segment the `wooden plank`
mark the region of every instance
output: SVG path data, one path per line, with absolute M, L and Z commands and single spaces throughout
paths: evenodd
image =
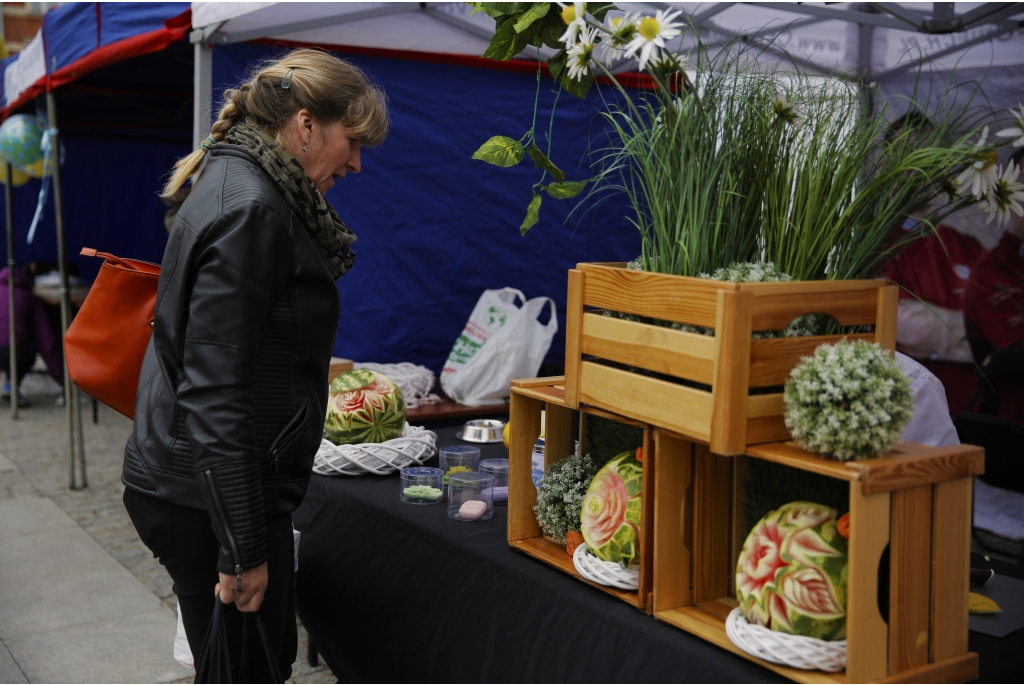
M 748 397 L 746 414 L 748 418 L 763 418 L 781 416 L 784 410 L 783 393 L 769 393 L 771 394 L 752 395 Z
M 794 367 L 803 357 L 812 355 L 815 349 L 822 344 L 833 344 L 844 339 L 852 341 L 863 340 L 874 341 L 874 334 L 860 334 L 858 335 L 846 335 L 757 339 L 751 340 L 749 381 L 749 387 L 766 387 L 784 385 Z
M 848 553 L 847 618 L 847 680 L 858 683 L 874 681 L 886 677 L 888 669 L 888 627 L 878 612 L 878 570 L 881 556 L 890 538 L 890 494 L 886 492 L 870 495 L 863 494 L 858 483 L 850 483 L 850 521 Z
M 641 525 L 640 530 L 639 549 L 641 562 L 638 589 L 638 595 L 642 598 L 648 598 L 647 608 L 652 610 L 653 573 L 654 517 L 655 487 L 656 477 L 656 452 L 654 444 L 653 430 L 648 427 L 644 431 L 642 454 L 643 474 L 642 478 Z
M 875 325 L 875 341 L 892 354 L 895 352 L 897 325 L 898 297 L 898 287 L 890 285 L 879 289 L 877 295 L 877 311 Z
M 738 559 L 753 522 L 748 525 L 745 517 L 746 484 L 749 473 L 749 456 L 739 456 L 732 460 L 731 489 L 731 502 L 730 527 L 731 532 L 730 547 L 730 561 Z M 735 563 L 731 563 L 729 567 L 729 586 L 728 595 L 733 598 L 736 594 L 735 577 Z
M 844 463 L 823 458 L 806 452 L 793 442 L 777 442 L 765 444 L 748 446 L 747 454 L 760 459 L 843 480 L 851 481 L 856 480 L 857 474 L 846 468 Z
M 747 283 L 738 284 L 738 289 L 742 291 L 749 291 L 758 299 L 764 299 L 784 294 L 827 295 L 835 293 L 854 292 L 876 289 L 887 285 L 888 281 L 884 279 L 861 279 L 859 280 L 823 280 Z
M 738 602 L 731 597 L 724 597 L 713 600 L 702 602 L 697 605 L 699 608 L 724 621 L 727 619 L 732 610 L 738 606 Z
M 962 478 L 938 483 L 933 486 L 931 594 L 932 609 L 931 624 L 931 661 L 936 662 L 966 654 L 968 650 L 968 610 L 970 537 L 972 513 L 972 478 Z
M 540 400 L 565 406 L 566 404 L 564 394 L 564 390 L 550 385 L 539 386 L 523 387 L 516 390 L 520 395 Z
M 784 405 L 782 392 L 773 394 L 752 395 L 747 398 L 747 426 L 746 441 L 748 446 L 762 443 L 787 441 L 791 439 L 791 435 L 785 424 L 783 416 Z
M 861 481 L 863 494 L 872 494 L 967 477 L 984 473 L 984 452 L 982 448 L 969 445 L 933 447 L 906 442 L 900 444 L 889 456 L 859 461 L 839 462 L 806 452 L 793 441 L 747 445 L 746 453 L 751 456 L 840 479 Z M 775 396 L 751 396 L 751 407 L 755 398 Z
M 896 674 L 929 664 L 930 583 L 924 582 L 931 574 L 931 541 L 932 485 L 925 485 L 895 491 L 891 495 L 891 517 L 889 615 L 889 675 Z
M 713 381 L 711 363 L 714 359 L 716 346 L 714 338 L 655 325 L 625 320 L 600 314 L 584 313 L 583 320 L 582 353 L 628 365 L 711 385 Z
M 648 427 L 647 423 L 619 415 L 612 412 L 597 408 L 588 406 L 583 406 L 578 410 L 582 413 L 604 418 L 643 429 Z
M 805 683 L 847 683 L 844 673 L 828 673 L 820 671 L 809 671 L 778 665 L 758 659 L 741 650 L 733 644 L 726 634 L 723 620 L 697 607 L 680 607 L 654 613 L 655 618 L 695 635 L 719 647 L 782 675 L 796 682 Z
M 581 364 L 581 402 L 611 410 L 619 414 L 685 434 L 704 442 L 709 441 L 711 419 L 712 398 L 710 393 L 586 361 Z
M 878 285 L 864 288 L 836 290 L 830 292 L 817 288 L 798 288 L 802 283 L 790 283 L 769 284 L 777 287 L 771 295 L 763 295 L 760 291 L 756 292 L 752 306 L 752 331 L 782 330 L 795 318 L 803 314 L 824 313 L 831 315 L 841 326 L 875 324 L 878 299 Z
M 978 677 L 979 665 L 979 659 L 976 653 L 971 652 L 960 656 L 927 665 L 891 676 L 879 681 L 883 683 L 963 683 L 975 681 Z
M 932 447 L 902 442 L 890 456 L 846 463 L 846 468 L 857 473 L 857 479 L 862 482 L 865 494 L 895 490 L 963 478 L 984 473 L 984 449 L 969 445 L 958 445 L 943 447 Z
M 691 539 L 686 531 L 692 531 L 692 526 L 687 524 L 691 519 L 686 515 L 688 502 L 692 503 L 692 496 L 688 497 L 686 493 L 690 490 L 692 467 L 692 443 L 655 428 L 653 432 L 656 466 L 654 482 L 653 593 L 654 611 L 672 609 L 690 604 Z
M 578 413 L 572 409 L 548 401 L 545 405 L 545 471 L 551 468 L 554 463 L 574 454 L 577 429 Z
M 569 270 L 566 312 L 565 373 L 565 385 L 566 405 L 572 407 L 578 407 L 579 403 L 580 377 L 580 364 L 582 360 L 582 334 L 583 300 L 585 281 L 585 276 L 583 272 L 578 270 Z
M 717 294 L 719 290 L 736 290 L 736 284 L 700 279 L 587 264 L 581 264 L 577 266 L 586 276 L 583 305 L 705 327 L 714 327 L 716 318 Z
M 540 400 L 521 394 L 520 389 L 512 388 L 510 400 L 509 472 L 509 486 L 507 540 L 511 541 L 538 536 L 541 532 L 532 508 L 536 505 L 536 489 L 532 480 L 532 457 L 533 447 L 540 433 L 540 415 L 543 404 Z
M 710 601 L 727 595 L 731 562 L 730 553 L 730 496 L 731 486 L 730 473 L 731 459 L 711 453 L 707 445 L 695 445 L 694 450 L 693 504 L 694 531 L 693 536 L 693 573 L 694 603 Z
M 565 376 L 552 376 L 550 377 L 545 377 L 522 379 L 518 379 L 511 381 L 511 386 L 518 388 L 530 388 L 540 386 L 552 386 L 564 384 Z
M 571 557 L 568 554 L 565 547 L 549 541 L 541 537 L 533 537 L 509 542 L 510 547 L 522 552 L 566 573 L 589 585 L 617 598 L 643 611 L 645 610 L 645 598 L 641 599 L 637 592 L 626 591 L 598 584 L 583 578 L 576 570 Z
M 778 414 L 773 416 L 763 417 L 747 417 L 747 432 L 746 439 L 748 447 L 759 444 L 788 441 L 793 437 L 785 424 L 783 414 Z
M 742 454 L 746 445 L 746 433 L 751 335 L 751 294 L 747 292 L 738 293 L 719 291 L 717 296 L 718 308 L 715 330 L 716 352 L 714 359 L 713 411 L 711 426 L 710 445 L 714 453 L 724 455 Z

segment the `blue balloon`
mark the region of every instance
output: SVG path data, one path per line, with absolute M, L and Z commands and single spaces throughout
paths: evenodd
M 0 125 L 0 157 L 22 170 L 37 164 L 42 157 L 41 144 L 43 133 L 43 129 L 36 117 L 23 114 L 19 114 L 9 118 Z

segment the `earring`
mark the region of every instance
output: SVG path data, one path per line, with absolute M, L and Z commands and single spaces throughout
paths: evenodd
M 306 143 L 302 149 L 304 151 L 308 151 L 308 145 L 309 141 L 307 139 Z

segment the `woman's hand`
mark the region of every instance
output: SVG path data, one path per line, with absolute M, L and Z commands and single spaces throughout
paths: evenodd
M 220 581 L 215 588 L 215 594 L 219 594 L 223 603 L 235 603 L 238 609 L 243 612 L 256 612 L 261 605 L 268 586 L 268 578 L 267 563 L 265 562 L 257 567 L 243 571 L 241 575 L 242 583 L 242 592 L 237 592 L 237 580 L 235 575 L 220 573 Z

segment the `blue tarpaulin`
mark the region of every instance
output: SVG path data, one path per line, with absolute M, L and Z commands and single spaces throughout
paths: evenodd
M 522 290 L 528 297 L 551 296 L 558 305 L 560 329 L 549 358 L 561 359 L 564 353 L 564 317 L 568 270 L 583 261 L 626 261 L 640 254 L 639 233 L 627 221 L 628 208 L 621 196 L 610 198 L 588 213 L 581 209 L 568 216 L 578 200 L 555 200 L 544 195 L 540 222 L 522 238 L 519 228 L 532 196 L 531 186 L 541 175 L 528 159 L 509 170 L 470 159 L 474 151 L 492 135 L 521 136 L 531 125 L 537 83 L 535 75 L 389 57 L 340 54 L 366 71 L 388 94 L 393 131 L 381 147 L 362 151 L 362 172 L 342 179 L 326 196 L 357 235 L 355 267 L 338 281 L 342 310 L 335 354 L 360 361 L 420 363 L 438 372 L 483 289 L 511 286 Z M 590 169 L 576 167 L 591 145 L 601 146 L 600 94 L 595 87 L 585 102 L 563 93 L 555 114 L 552 158 L 573 180 L 590 178 Z M 220 92 L 242 80 L 247 66 L 280 50 L 267 45 L 239 44 L 215 48 L 213 82 Z M 538 128 L 543 146 L 555 83 L 547 76 L 541 82 Z

